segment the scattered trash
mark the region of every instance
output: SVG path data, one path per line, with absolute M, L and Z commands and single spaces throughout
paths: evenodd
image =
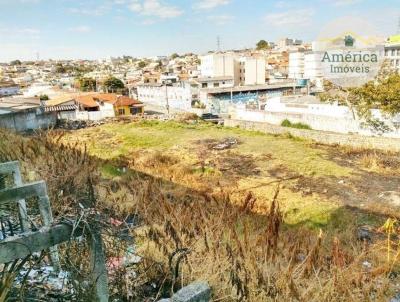
M 15 280 L 15 288 L 21 287 L 24 282 L 29 286 L 29 293 L 37 297 L 42 297 L 46 299 L 46 301 L 54 301 L 52 300 L 48 300 L 48 297 L 52 296 L 61 298 L 61 297 L 73 295 L 73 290 L 72 285 L 70 282 L 70 273 L 63 271 L 56 273 L 53 267 L 48 265 L 44 265 L 39 267 L 29 268 L 29 264 L 26 264 L 22 270 L 19 273 Z
M 77 130 L 86 128 L 90 127 L 94 127 L 102 125 L 106 123 L 106 121 L 98 121 L 78 120 L 59 120 L 57 124 L 57 128 L 61 129 L 70 130 Z
M 227 138 L 213 146 L 212 145 L 212 149 L 217 150 L 224 150 L 229 149 L 234 146 L 238 144 L 238 140 L 235 138 L 229 137 L 231 138 Z
M 362 226 L 358 228 L 357 233 L 357 239 L 361 241 L 364 241 L 371 242 L 372 240 L 370 227 L 366 226 Z
M 366 261 L 365 260 L 362 264 L 365 270 L 366 269 L 371 269 L 372 265 L 370 262 Z

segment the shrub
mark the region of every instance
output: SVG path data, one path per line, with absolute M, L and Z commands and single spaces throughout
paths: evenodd
M 282 121 L 281 126 L 285 127 L 301 129 L 305 129 L 310 130 L 312 129 L 309 125 L 301 123 L 293 123 L 291 122 L 287 119 L 286 119 Z

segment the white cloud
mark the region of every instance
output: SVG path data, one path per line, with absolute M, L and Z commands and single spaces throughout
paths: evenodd
M 111 6 L 109 5 L 104 4 L 98 6 L 89 8 L 81 6 L 82 7 L 74 7 L 69 9 L 69 13 L 70 12 L 74 14 L 84 15 L 91 16 L 101 16 L 107 13 L 111 8 Z
M 153 17 L 157 17 L 163 19 L 174 18 L 179 16 L 183 14 L 183 10 L 175 6 L 169 5 L 164 3 L 159 0 L 133 0 L 128 6 L 130 10 L 144 16 Z
M 211 9 L 219 6 L 226 5 L 230 3 L 230 0 L 199 0 L 198 2 L 193 5 L 193 8 L 202 10 L 205 9 Z
M 69 31 L 79 33 L 87 33 L 92 31 L 91 27 L 83 25 L 81 26 L 73 27 L 68 29 Z
M 8 33 L 12 32 L 14 35 L 21 36 L 30 36 L 32 37 L 37 36 L 40 34 L 40 30 L 39 30 L 35 28 L 0 28 L 0 33 Z
M 269 25 L 278 27 L 279 26 L 305 26 L 311 24 L 312 19 L 314 15 L 314 10 L 310 9 L 299 9 L 297 10 L 290 10 L 283 12 L 267 14 L 265 17 L 265 20 Z
M 232 22 L 234 20 L 234 16 L 230 15 L 215 15 L 211 16 L 208 16 L 207 19 L 211 21 L 217 25 L 225 25 Z
M 333 1 L 333 3 L 335 6 L 342 6 L 351 5 L 362 2 L 364 0 L 337 0 Z

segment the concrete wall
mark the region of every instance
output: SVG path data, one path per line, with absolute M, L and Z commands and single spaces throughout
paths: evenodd
M 356 147 L 378 149 L 400 152 L 400 139 L 380 137 L 371 137 L 358 135 L 344 134 L 311 130 L 306 130 L 282 127 L 283 126 L 274 125 L 263 122 L 245 121 L 239 120 L 225 119 L 225 126 L 230 127 L 238 127 L 249 130 L 258 131 L 271 134 L 282 134 L 289 133 L 294 136 L 314 140 L 314 141 L 326 144 L 336 144 Z
M 0 128 L 4 128 L 14 130 L 20 132 L 29 130 L 46 129 L 55 125 L 57 121 L 57 113 L 38 113 L 35 111 L 28 111 L 26 112 L 15 112 L 13 113 L 0 115 Z
M 355 120 L 351 117 L 345 116 L 331 116 L 306 113 L 282 112 L 277 112 L 253 110 L 249 110 L 238 108 L 232 112 L 232 119 L 260 122 L 265 122 L 270 124 L 279 125 L 286 119 L 293 123 L 303 123 L 309 125 L 312 129 L 324 131 L 328 131 L 347 134 L 350 133 L 355 133 L 368 136 L 374 136 L 378 135 L 370 128 L 363 127 L 359 121 Z M 394 130 L 383 134 L 384 137 L 400 138 L 400 129 L 394 129 Z M 393 126 L 389 122 L 388 125 Z
M 115 115 L 114 110 L 104 110 L 102 111 L 68 111 L 60 112 L 59 115 L 59 119 L 72 120 L 85 120 L 96 121 L 101 120 L 106 118 L 115 117 Z

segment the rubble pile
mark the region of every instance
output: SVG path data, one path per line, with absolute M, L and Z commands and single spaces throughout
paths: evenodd
M 59 129 L 72 130 L 77 130 L 86 128 L 90 127 L 94 127 L 102 125 L 106 123 L 105 121 L 98 121 L 80 120 L 59 120 L 56 127 Z

